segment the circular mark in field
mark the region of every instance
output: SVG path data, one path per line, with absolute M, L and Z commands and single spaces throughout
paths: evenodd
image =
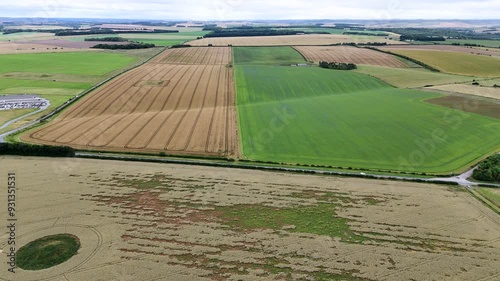
M 58 234 L 44 237 L 30 242 L 18 250 L 16 255 L 17 259 L 17 266 L 22 269 L 27 270 L 38 270 L 47 269 L 63 263 L 67 261 L 77 253 L 81 246 L 79 238 L 74 235 L 68 234 Z

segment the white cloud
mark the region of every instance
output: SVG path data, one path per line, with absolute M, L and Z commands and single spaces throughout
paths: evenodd
M 367 1 L 357 0 L 252 0 L 187 0 L 183 1 L 163 0 L 145 0 L 141 1 L 123 0 L 88 0 L 84 1 L 64 0 L 19 0 L 11 2 L 3 0 L 0 6 L 0 16 L 21 17 L 73 17 L 88 18 L 92 17 L 107 18 L 164 19 L 234 20 L 247 19 L 369 19 L 461 19 L 497 19 L 500 8 L 500 1 L 496 0 L 463 1 L 447 0 L 422 0 L 418 1 L 398 0 Z

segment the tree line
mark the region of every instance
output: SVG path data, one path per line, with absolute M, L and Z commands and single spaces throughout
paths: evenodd
M 286 30 L 276 30 L 267 28 L 265 29 L 216 29 L 209 33 L 204 36 L 205 38 L 216 37 L 238 37 L 261 36 L 270 36 L 291 35 L 296 35 L 302 33 L 306 33 L 302 31 Z
M 37 156 L 60 157 L 75 157 L 75 151 L 72 147 L 65 146 L 35 145 L 22 143 L 0 143 L 0 155 L 9 155 L 32 156 Z
M 104 38 L 85 38 L 84 41 L 96 41 L 113 42 L 128 42 L 129 40 L 125 38 L 119 37 L 106 37 Z
M 483 181 L 494 182 L 500 182 L 500 154 L 496 154 L 496 155 L 490 157 L 480 164 L 478 168 L 473 172 L 473 178 L 477 180 Z
M 135 43 L 126 44 L 122 45 L 116 44 L 98 44 L 90 48 L 99 49 L 108 49 L 112 50 L 125 49 L 143 49 L 156 47 L 156 45 L 155 44 L 145 43 L 139 43 L 135 42 Z
M 128 30 L 130 31 L 123 30 L 119 30 L 119 31 L 111 29 L 93 29 L 85 30 L 74 29 L 70 30 L 62 30 L 58 32 L 55 33 L 55 36 L 65 36 L 86 35 L 109 34 L 115 34 L 132 33 L 136 34 L 151 33 L 179 33 L 179 31 L 177 30 L 160 30 L 156 29 L 152 30 Z
M 345 63 L 327 62 L 323 61 L 319 63 L 319 65 L 320 67 L 328 69 L 345 70 L 350 70 L 357 69 L 357 67 L 355 64 L 351 63 Z
M 345 35 L 355 35 L 372 36 L 378 36 L 385 37 L 390 36 L 389 34 L 385 33 L 373 33 L 357 31 L 347 31 L 342 33 Z

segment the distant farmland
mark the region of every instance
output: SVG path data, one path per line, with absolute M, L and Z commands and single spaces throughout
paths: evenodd
M 315 67 L 290 67 L 240 64 L 236 59 L 236 77 L 241 138 L 244 155 L 250 159 L 278 162 L 396 170 L 409 170 L 434 173 L 456 171 L 497 148 L 500 135 L 500 123 L 490 118 L 427 104 L 421 101 L 441 96 L 439 94 L 397 89 L 391 87 L 379 80 L 363 75 L 345 71 L 326 70 Z
M 389 51 L 416 59 L 434 67 L 444 72 L 455 74 L 472 76 L 487 77 L 500 77 L 500 57 L 492 57 L 481 55 L 477 55 L 455 52 L 450 52 L 431 50 L 416 50 L 396 49 L 390 48 Z
M 278 36 L 245 37 L 207 38 L 191 41 L 188 44 L 195 46 L 206 46 L 211 43 L 215 46 L 225 46 L 229 45 L 238 46 L 279 46 L 302 45 L 328 45 L 340 43 L 350 43 L 385 42 L 388 44 L 405 44 L 404 42 L 389 40 L 379 36 L 354 36 L 333 34 L 321 35 L 312 34 L 310 35 L 300 35 Z
M 236 125 L 234 107 L 234 93 L 232 87 L 232 73 L 227 66 L 231 57 L 231 48 L 186 48 L 168 50 L 150 62 L 117 78 L 99 89 L 69 109 L 48 126 L 24 136 L 26 140 L 43 143 L 71 145 L 78 148 L 91 149 L 150 152 L 174 152 L 178 154 L 189 154 L 227 156 L 237 154 Z
M 383 66 L 399 68 L 403 68 L 408 67 L 408 64 L 402 61 L 402 60 L 390 55 L 368 49 L 345 46 L 323 47 L 313 46 L 301 46 L 294 49 L 303 54 L 309 61 L 318 62 L 322 61 L 362 64 Z

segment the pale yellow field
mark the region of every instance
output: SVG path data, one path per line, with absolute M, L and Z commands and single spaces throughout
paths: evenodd
M 481 87 L 472 85 L 454 84 L 449 84 L 451 85 L 446 85 L 431 87 L 431 89 L 435 89 L 437 90 L 458 93 L 463 94 L 480 96 L 489 98 L 500 99 L 500 88 L 486 87 Z
M 74 48 L 63 48 L 55 46 L 30 43 L 26 43 L 4 42 L 0 41 L 0 54 L 13 54 L 34 53 L 57 52 L 64 52 L 87 51 L 91 51 L 91 49 L 85 48 L 86 49 Z
M 288 45 L 293 45 L 297 46 L 304 45 L 328 45 L 333 44 L 354 42 L 355 43 L 380 42 L 386 42 L 389 44 L 406 44 L 399 41 L 390 40 L 374 36 L 355 36 L 331 34 L 323 35 L 301 35 L 279 36 L 244 37 L 207 38 L 188 42 L 187 44 L 194 46 L 206 46 L 211 43 L 215 46 L 225 46 L 229 45 L 238 46 L 265 46 Z
M 372 280 L 498 280 L 500 273 L 498 262 L 500 258 L 500 217 L 468 194 L 450 187 L 424 184 L 356 179 L 176 165 L 89 160 L 4 157 L 0 160 L 0 182 L 6 183 L 7 171 L 18 173 L 17 213 L 18 221 L 17 242 L 19 246 L 46 235 L 67 233 L 79 236 L 82 246 L 77 255 L 65 263 L 48 270 L 30 272 L 19 269 L 16 274 L 7 274 L 6 256 L 2 255 L 0 280 L 55 280 L 60 281 L 105 280 Z M 283 216 L 275 227 L 251 227 L 286 210 L 296 215 Z M 7 252 L 7 235 L 0 237 L 0 251 Z M 323 210 L 321 221 L 313 221 L 318 211 Z M 0 201 L 7 202 L 7 192 L 1 192 Z M 331 233 L 315 234 L 320 229 L 331 229 Z M 0 221 L 6 222 L 6 211 L 1 211 Z M 337 226 L 347 228 L 336 234 Z

